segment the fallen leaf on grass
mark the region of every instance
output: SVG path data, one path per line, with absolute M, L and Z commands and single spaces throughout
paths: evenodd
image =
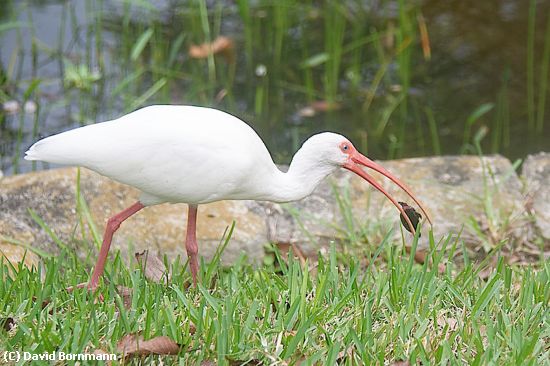
M 417 248 L 414 257 L 415 262 L 422 265 L 427 261 L 425 260 L 429 260 L 428 255 L 429 254 L 426 249 L 422 248 Z M 438 266 L 438 273 L 441 274 L 445 273 L 446 267 L 445 263 L 439 263 Z M 408 255 L 412 251 L 410 246 L 406 245 L 405 249 Z
M 46 299 L 42 301 L 41 305 L 41 309 L 43 309 L 48 305 L 50 304 L 50 300 L 48 299 Z M 37 301 L 37 297 L 35 296 L 33 296 L 32 299 L 33 302 L 35 302 Z M 55 309 L 51 308 L 49 312 L 50 315 L 53 314 L 53 310 Z
M 424 264 L 427 258 L 428 254 L 428 253 L 425 249 L 421 248 L 417 248 L 415 252 L 414 257 L 415 262 L 420 264 Z M 405 245 L 405 249 L 407 254 L 410 254 L 411 250 L 411 246 L 407 245 Z
M 135 253 L 135 257 L 138 262 L 139 263 L 144 274 L 147 279 L 156 283 L 165 282 L 167 285 L 171 278 L 171 277 L 166 268 L 163 261 L 157 255 L 153 254 L 149 254 L 149 250 L 145 250 L 141 253 Z
M 2 327 L 5 331 L 9 331 L 15 327 L 15 322 L 13 318 L 12 317 L 8 317 L 0 320 Z
M 424 264 L 426 260 L 427 254 L 428 253 L 424 250 L 417 250 L 415 253 L 414 258 L 416 262 L 420 264 Z
M 198 45 L 191 45 L 189 49 L 189 53 L 190 57 L 197 59 L 201 59 L 206 58 L 211 55 L 222 54 L 225 58 L 228 63 L 234 63 L 235 59 L 234 50 L 234 43 L 232 39 L 224 36 L 220 36 L 210 43 L 205 43 Z
M 196 333 L 196 327 L 194 323 L 190 322 L 189 327 L 189 334 L 191 334 L 192 335 Z
M 117 344 L 117 351 L 123 354 L 123 356 L 140 356 L 153 354 L 162 355 L 175 355 L 179 353 L 180 345 L 179 345 L 167 336 L 159 336 L 146 341 L 144 341 L 142 336 L 138 334 L 130 334 L 123 337 Z
M 318 265 L 317 258 L 309 256 L 305 253 L 302 250 L 297 244 L 285 242 L 278 242 L 276 244 L 282 257 L 285 262 L 288 261 L 288 255 L 292 252 L 294 256 L 298 258 L 303 268 L 304 268 L 306 264 L 306 260 L 308 260 L 308 269 L 311 275 L 315 277 L 317 274 L 317 269 Z
M 284 242 L 280 242 L 276 244 L 282 256 L 282 257 L 285 261 L 288 260 L 288 256 L 291 250 L 294 255 L 299 259 L 302 265 L 304 265 L 306 260 L 306 257 L 303 252 L 299 247 L 298 245 L 292 243 Z

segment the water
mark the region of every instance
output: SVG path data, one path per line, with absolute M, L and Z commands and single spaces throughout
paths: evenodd
M 528 42 L 529 2 L 525 0 L 483 1 L 464 0 L 443 2 L 428 0 L 402 8 L 397 1 L 346 2 L 342 5 L 314 5 L 286 0 L 276 3 L 259 1 L 241 6 L 228 3 L 206 2 L 207 16 L 201 12 L 201 2 L 153 1 L 131 6 L 119 1 L 36 2 L 0 1 L 0 102 L 16 101 L 21 110 L 0 112 L 0 171 L 10 174 L 48 167 L 22 160 L 23 151 L 36 139 L 81 125 L 114 118 L 140 105 L 163 103 L 211 105 L 228 111 L 250 122 L 265 141 L 277 162 L 285 163 L 308 135 L 327 129 L 347 135 L 360 150 L 377 159 L 440 154 L 472 153 L 471 142 L 477 132 L 485 128 L 489 132 L 483 140 L 484 153 L 499 152 L 513 159 L 542 150 L 550 151 L 550 112 L 545 105 L 544 130 L 529 129 L 528 62 Z M 535 111 L 539 106 L 546 24 L 550 11 L 550 1 L 538 1 L 534 21 L 533 76 Z M 189 45 L 203 43 L 209 34 L 213 38 L 219 34 L 233 38 L 236 63 L 220 55 L 207 61 L 189 58 Z M 28 96 L 27 112 L 21 112 L 26 92 L 34 79 L 41 79 L 35 91 Z M 137 45 L 149 28 L 153 34 L 140 50 Z M 422 23 L 427 27 L 430 43 L 422 42 Z M 475 119 L 475 112 L 484 104 L 487 112 Z

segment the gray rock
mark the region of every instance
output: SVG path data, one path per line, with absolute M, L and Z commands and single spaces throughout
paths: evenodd
M 535 155 L 529 155 L 525 160 L 522 171 L 522 175 L 526 184 L 526 188 L 527 206 L 531 209 L 534 216 L 537 228 L 545 239 L 550 239 L 550 153 L 543 152 Z
M 450 156 L 408 159 L 389 162 L 385 166 L 410 184 L 412 190 L 427 207 L 433 221 L 433 229 L 436 241 L 449 234 L 457 234 L 462 231 L 461 238 L 471 247 L 475 249 L 481 244 L 488 250 L 495 246 L 500 240 L 511 237 L 517 238 L 523 236 L 523 229 L 527 223 L 522 202 L 521 185 L 517 175 L 510 161 L 499 155 L 480 157 L 476 156 Z M 383 217 L 392 216 L 396 213 L 388 213 L 389 204 L 380 202 L 379 194 L 371 208 L 383 207 L 379 214 Z M 398 194 L 407 202 L 411 203 L 408 198 L 397 190 L 394 185 L 386 185 L 392 193 Z M 427 226 L 425 223 L 421 245 L 426 245 L 428 239 Z M 506 221 L 510 225 L 503 225 Z
M 468 244 L 483 244 L 489 249 L 501 239 L 510 234 L 520 236 L 524 234 L 521 230 L 526 223 L 522 201 L 521 184 L 510 162 L 501 156 L 485 156 L 482 161 L 478 156 L 451 156 L 407 159 L 379 162 L 388 170 L 407 184 L 425 206 L 433 221 L 433 229 L 436 240 L 451 233 L 457 234 L 462 230 L 461 237 Z M 359 237 L 365 232 L 375 245 L 393 228 L 394 240 L 401 241 L 399 213 L 390 201 L 361 178 L 350 172 L 342 170 L 328 179 L 315 190 L 313 194 L 302 201 L 285 205 L 267 204 L 269 209 L 268 216 L 269 237 L 272 241 L 300 244 L 302 249 L 309 253 L 315 252 L 320 246 L 335 239 L 340 240 L 352 236 Z M 373 176 L 397 199 L 413 205 L 413 201 L 395 185 L 381 175 L 373 172 Z M 427 245 L 429 225 L 425 221 L 420 245 Z M 500 227 L 499 219 L 512 218 L 512 227 Z M 348 203 L 340 207 L 334 192 L 345 198 Z M 409 233 L 403 230 L 404 238 L 410 238 Z
M 11 244 L 11 238 L 50 253 L 58 253 L 59 249 L 53 238 L 34 221 L 29 212 L 29 208 L 34 211 L 63 243 L 74 248 L 83 258 L 89 252 L 93 225 L 100 241 L 107 218 L 124 209 L 137 200 L 139 193 L 134 189 L 120 184 L 86 169 L 81 169 L 81 193 L 86 198 L 94 225 L 90 224 L 86 218 L 79 216 L 76 207 L 76 185 L 77 169 L 66 168 L 6 177 L 0 183 L 0 250 L 10 254 L 12 260 L 18 260 L 24 250 L 19 246 Z M 256 213 L 259 209 L 254 202 L 236 201 L 225 201 L 199 207 L 197 230 L 201 256 L 212 258 L 227 227 L 231 226 L 233 220 L 238 220 L 232 239 L 221 259 L 229 263 L 235 261 L 244 251 L 254 263 L 264 257 L 264 246 L 267 242 L 267 229 L 264 217 Z M 131 257 L 135 251 L 146 249 L 155 249 L 172 257 L 179 255 L 186 257 L 184 245 L 187 209 L 185 204 L 164 204 L 145 208 L 123 224 L 113 238 L 113 247 L 121 249 Z
M 197 233 L 201 255 L 211 258 L 219 244 L 224 231 L 235 219 L 236 225 L 234 235 L 223 256 L 224 262 L 232 262 L 244 252 L 256 263 L 264 256 L 264 247 L 267 242 L 298 244 L 306 255 L 312 255 L 332 241 L 345 242 L 351 237 L 353 242 L 367 241 L 376 246 L 391 228 L 396 241 L 400 243 L 402 234 L 408 242 L 412 236 L 400 228 L 399 212 L 384 196 L 359 177 L 348 171 L 342 170 L 327 179 L 308 197 L 301 201 L 285 204 L 248 201 L 224 201 L 200 206 Z M 407 159 L 381 162 L 384 167 L 407 184 L 425 205 L 433 220 L 436 241 L 450 233 L 456 234 L 462 230 L 462 239 L 476 250 L 481 244 L 487 251 L 504 238 L 525 239 L 530 227 L 524 208 L 520 182 L 510 162 L 500 155 L 481 158 L 474 156 L 454 156 Z M 88 253 L 92 227 L 76 210 L 76 169 L 66 168 L 2 178 L 0 184 L 0 251 L 12 253 L 13 260 L 20 260 L 23 250 L 5 238 L 12 238 L 48 252 L 56 253 L 59 249 L 52 238 L 32 218 L 28 209 L 35 211 L 59 238 L 64 243 L 77 249 L 83 257 Z M 184 244 L 186 215 L 186 206 L 165 204 L 144 209 L 124 223 L 114 237 L 113 246 L 129 253 L 146 249 L 156 249 L 171 256 L 180 255 L 185 258 Z M 100 241 L 106 219 L 133 203 L 138 197 L 137 191 L 82 168 L 81 191 L 87 201 Z M 548 223 L 548 183 L 550 167 L 546 156 L 543 170 L 537 156 L 528 158 L 525 170 L 529 181 L 541 204 L 535 208 L 544 222 Z M 372 175 L 397 199 L 413 204 L 412 200 L 385 178 L 373 171 Z M 428 225 L 424 223 L 420 245 L 426 245 L 428 238 Z M 550 229 L 541 222 L 539 226 L 548 235 Z

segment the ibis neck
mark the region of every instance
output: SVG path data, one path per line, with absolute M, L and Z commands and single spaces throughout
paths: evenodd
M 299 200 L 311 194 L 324 178 L 337 169 L 336 165 L 319 162 L 318 157 L 304 153 L 302 148 L 296 154 L 293 159 L 287 172 L 283 172 L 278 169 L 275 170 L 267 186 L 269 189 L 269 196 L 268 200 L 276 202 L 287 202 Z

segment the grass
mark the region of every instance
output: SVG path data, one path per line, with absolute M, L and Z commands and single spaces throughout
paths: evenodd
M 481 262 L 473 258 L 458 234 L 436 239 L 430 231 L 427 248 L 418 248 L 417 238 L 403 237 L 402 242 L 393 242 L 391 232 L 377 240 L 381 227 L 365 227 L 353 218 L 349 191 L 332 187 L 344 220 L 343 241 L 321 249 L 316 257 L 296 258 L 276 245 L 269 248 L 262 266 L 251 266 L 243 255 L 230 267 L 220 264 L 221 253 L 231 242 L 232 227 L 225 234 L 213 259 L 208 263 L 202 261 L 199 287 L 192 286 L 186 262 L 178 258 L 172 261 L 165 257 L 160 267 L 168 275 L 152 279 L 147 269 L 153 263 L 137 264 L 133 258 L 125 262 L 119 252 L 111 253 L 99 291 L 95 293 L 79 290 L 69 293 L 66 288 L 88 280 L 100 239 L 78 183 L 75 196 L 78 225 L 87 241 L 79 242 L 79 249 L 61 241 L 52 229 L 32 210 L 28 214 L 57 243 L 60 255 L 51 255 L 16 241 L 9 241 L 32 251 L 41 258 L 40 266 L 30 269 L 21 264 L 0 262 L 0 351 L 28 351 L 36 354 L 57 352 L 90 354 L 98 351 L 115 354 L 123 361 L 119 344 L 125 337 L 139 334 L 146 341 L 163 335 L 177 343 L 178 356 L 152 355 L 125 359 L 132 364 L 144 364 L 251 365 L 344 365 L 417 363 L 426 364 L 474 365 L 499 364 L 550 365 L 550 286 L 550 260 L 543 255 L 528 265 L 509 265 L 508 219 L 493 206 L 495 184 L 490 171 L 484 165 L 485 179 L 484 208 L 495 228 L 488 233 L 474 230 L 488 249 Z M 478 153 L 483 136 L 477 134 L 474 139 Z M 300 212 L 288 210 L 300 224 Z M 91 248 L 82 259 L 82 247 Z
M 31 350 L 35 353 L 62 351 L 69 353 L 93 352 L 98 349 L 117 354 L 117 344 L 123 336 L 140 332 L 146 340 L 164 334 L 181 345 L 178 356 L 150 356 L 144 360 L 152 364 L 162 358 L 165 364 L 204 364 L 208 361 L 221 365 L 250 364 L 326 364 L 359 365 L 365 363 L 389 363 L 407 360 L 412 364 L 503 364 L 548 365 L 550 357 L 549 337 L 550 261 L 542 262 L 537 268 L 508 266 L 501 257 L 486 281 L 479 277 L 480 268 L 467 259 L 456 265 L 449 260 L 460 241 L 450 237 L 437 242 L 431 239 L 431 260 L 421 265 L 414 262 L 414 250 L 409 254 L 387 239 L 381 242 L 372 259 L 339 254 L 334 246 L 314 264 L 303 265 L 291 256 L 285 261 L 275 247 L 274 265 L 254 268 L 242 260 L 230 267 L 222 267 L 216 260 L 207 265 L 202 264 L 201 283 L 197 288 L 191 286 L 185 263 L 176 260 L 170 267 L 171 279 L 168 284 L 148 281 L 138 266 L 127 267 L 118 255 L 111 255 L 104 284 L 95 295 L 82 290 L 68 294 L 63 288 L 87 280 L 90 267 L 67 253 L 45 260 L 38 271 L 21 266 L 0 265 L 0 318 L 12 317 L 16 325 L 11 331 L 0 331 L 0 347 L 6 350 Z M 122 295 L 117 286 L 131 288 L 131 300 Z M 105 297 L 105 301 L 98 301 L 99 293 Z
M 82 353 L 103 352 L 117 354 L 121 362 L 123 358 L 119 344 L 124 337 L 139 334 L 147 341 L 163 335 L 177 343 L 178 356 L 153 355 L 124 359 L 130 363 L 220 365 L 329 365 L 396 364 L 407 361 L 411 364 L 506 364 L 549 365 L 550 310 L 550 259 L 541 259 L 527 266 L 509 265 L 505 238 L 497 243 L 487 241 L 490 249 L 480 262 L 473 260 L 458 234 L 436 240 L 430 231 L 428 248 L 417 249 L 417 238 L 392 243 L 390 232 L 380 239 L 369 240 L 379 228 L 364 227 L 353 219 L 349 191 L 333 189 L 344 220 L 343 242 L 320 250 L 317 257 L 297 258 L 274 245 L 269 248 L 262 266 L 253 266 L 242 256 L 230 267 L 220 265 L 221 254 L 231 242 L 232 226 L 225 235 L 210 263 L 201 262 L 199 287 L 192 286 L 186 262 L 177 258 L 171 262 L 165 257 L 160 267 L 166 274 L 153 280 L 146 269 L 154 262 L 137 263 L 132 259 L 126 264 L 119 252 L 111 253 L 102 285 L 96 294 L 81 290 L 69 293 L 65 288 L 87 281 L 95 258 L 99 238 L 77 180 L 76 209 L 81 229 L 90 249 L 85 260 L 71 245 L 61 242 L 52 229 L 32 211 L 28 213 L 51 237 L 62 252 L 56 256 L 26 247 L 42 258 L 39 267 L 30 269 L 21 264 L 0 263 L 0 326 L 0 350 L 15 351 Z M 494 210 L 489 185 L 486 181 L 485 204 L 489 220 L 503 220 Z M 287 208 L 298 222 L 300 213 Z M 481 136 L 475 136 L 476 148 L 480 149 Z
M 86 0 L 84 23 L 79 22 L 74 2 L 63 2 L 55 45 L 42 43 L 29 2 L 10 2 L 0 26 L 0 35 L 15 31 L 16 45 L 6 65 L 0 65 L 0 101 L 37 102 L 35 111 L 6 117 L 0 110 L 0 127 L 8 149 L 0 148 L 0 157 L 15 174 L 21 170 L 19 157 L 30 142 L 48 131 L 50 118 L 62 111 L 67 125 L 81 125 L 113 117 L 151 103 L 193 103 L 221 107 L 253 122 L 277 157 L 287 158 L 305 136 L 318 129 L 341 130 L 365 153 L 387 158 L 418 154 L 479 153 L 485 135 L 493 153 L 526 143 L 511 122 L 526 115 L 528 133 L 544 136 L 550 53 L 550 20 L 540 23 L 537 1 L 530 1 L 526 23 L 524 73 L 514 74 L 513 65 L 506 65 L 494 96 L 479 95 L 460 115 L 448 117 L 446 107 L 413 93 L 429 76 L 436 65 L 438 48 L 430 47 L 431 19 L 418 6 L 397 0 L 393 17 L 369 11 L 355 2 L 241 1 L 227 8 L 201 0 L 182 6 L 175 1 L 169 15 L 160 13 L 149 1 L 122 2 L 120 13 L 109 11 L 104 2 Z M 387 237 L 365 243 L 378 228 L 361 228 L 353 219 L 347 194 L 335 192 L 344 220 L 344 246 L 335 246 L 304 264 L 272 247 L 272 256 L 260 268 L 249 265 L 244 257 L 231 267 L 221 266 L 218 260 L 202 265 L 201 286 L 193 288 L 184 261 L 170 263 L 171 280 L 167 284 L 148 280 L 137 264 L 126 265 L 118 253 L 111 254 L 104 283 L 96 295 L 81 291 L 66 293 L 65 288 L 88 279 L 95 251 L 84 261 L 32 211 L 28 213 L 52 238 L 62 251 L 58 257 L 34 250 L 42 259 L 39 269 L 30 270 L 19 264 L 0 264 L 0 326 L 12 319 L 16 328 L 0 331 L 0 350 L 62 351 L 75 353 L 99 350 L 117 353 L 117 343 L 126 335 L 140 333 L 146 340 L 163 334 L 181 345 L 178 356 L 150 356 L 144 361 L 154 364 L 161 358 L 167 364 L 332 364 L 395 363 L 406 360 L 411 364 L 550 364 L 549 288 L 550 261 L 541 259 L 530 266 L 509 265 L 505 253 L 514 218 L 504 217 L 494 204 L 498 196 L 488 175 L 482 200 L 490 224 L 488 232 L 471 225 L 488 256 L 476 264 L 459 238 L 431 239 L 425 262 L 415 262 L 416 243 L 394 243 Z M 235 38 L 236 59 L 210 55 L 202 60 L 189 57 L 188 46 L 212 41 L 222 34 Z M 102 241 L 78 187 L 76 201 L 80 229 L 93 249 Z M 296 117 L 301 107 L 320 100 L 341 109 L 320 111 L 312 118 Z M 517 79 L 525 76 L 525 96 L 515 98 Z M 48 100 L 47 89 L 59 84 L 56 101 Z M 54 78 L 41 67 L 56 64 Z M 29 36 L 30 48 L 25 52 L 24 36 Z M 450 138 L 441 131 L 455 130 Z M 131 289 L 131 299 L 122 289 Z

